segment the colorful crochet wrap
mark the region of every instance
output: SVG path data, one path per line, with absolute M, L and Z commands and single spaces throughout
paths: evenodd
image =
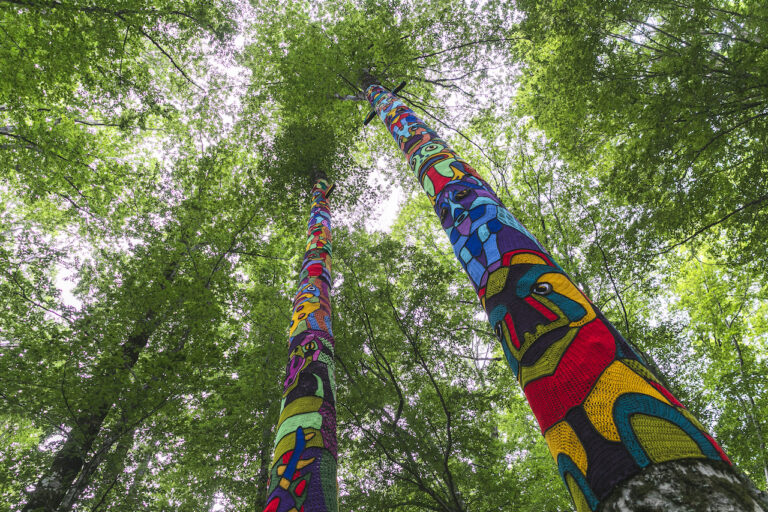
M 506 209 L 488 184 L 397 97 L 379 85 L 371 85 L 366 91 L 367 98 L 394 138 L 430 200 L 453 247 L 454 253 L 469 277 L 503 349 L 507 361 L 521 385 L 560 472 L 579 512 L 593 510 L 618 484 L 651 464 L 686 458 L 705 458 L 730 462 L 721 448 L 684 406 L 663 386 L 641 357 L 572 281 L 529 231 Z
M 313 200 L 308 227 L 306 250 L 300 274 L 298 289 L 293 306 L 293 315 L 289 331 L 289 356 L 269 482 L 269 495 L 265 512 L 337 512 L 337 455 L 334 362 L 335 341 L 332 334 L 330 297 L 331 279 L 331 218 L 326 195 L 330 186 L 327 180 L 321 178 L 312 189 Z

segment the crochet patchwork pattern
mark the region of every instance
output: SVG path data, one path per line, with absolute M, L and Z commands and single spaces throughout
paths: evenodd
M 289 361 L 286 367 L 286 375 L 268 487 L 270 492 L 264 512 L 337 512 L 337 455 L 334 364 L 334 341 L 331 324 L 331 310 L 329 293 L 331 285 L 331 219 L 327 196 L 331 185 L 326 179 L 320 179 L 313 188 L 306 250 L 299 278 L 298 291 L 294 300 L 292 321 L 289 330 Z
M 430 200 L 453 247 L 455 255 L 470 278 L 503 349 L 507 361 L 521 385 L 559 469 L 579 512 L 591 511 L 621 482 L 651 464 L 687 458 L 706 458 L 731 463 L 721 448 L 684 406 L 657 379 L 640 356 L 575 285 L 530 232 L 504 206 L 488 184 L 396 96 L 379 85 L 371 85 L 366 91 L 367 98 L 398 144 Z

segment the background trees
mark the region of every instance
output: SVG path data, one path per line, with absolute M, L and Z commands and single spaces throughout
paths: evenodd
M 107 409 L 91 444 L 82 450 L 83 465 L 64 493 L 64 509 L 246 510 L 263 506 L 290 302 L 303 244 L 308 164 L 333 143 L 336 157 L 321 163 L 338 185 L 335 194 L 337 283 L 334 298 L 338 364 L 341 506 L 356 510 L 498 510 L 512 503 L 521 510 L 567 510 L 571 506 L 519 392 L 498 359 L 501 355 L 428 209 L 383 129 L 361 126 L 368 105 L 355 99 L 358 73 L 371 66 L 389 86 L 407 80 L 403 94 L 491 182 L 513 212 L 542 240 L 628 338 L 656 361 L 673 389 L 715 433 L 737 465 L 765 490 L 767 457 L 765 219 L 765 9 L 759 2 L 549 3 L 459 2 L 192 2 L 49 3 L 0 1 L 0 202 L 0 294 L 1 508 L 18 511 L 68 439 L 80 439 L 84 413 Z M 134 364 L 126 365 L 122 348 L 134 332 L 149 332 Z

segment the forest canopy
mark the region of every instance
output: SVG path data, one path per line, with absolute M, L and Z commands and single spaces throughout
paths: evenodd
M 712 433 L 739 469 L 764 491 L 768 481 L 768 5 L 758 0 L 501 1 L 497 0 L 170 1 L 0 0 L 0 510 L 19 511 L 62 452 L 74 476 L 57 510 L 261 510 L 265 505 L 294 293 L 304 250 L 313 169 L 322 169 L 335 184 L 333 260 L 340 510 L 573 510 L 571 500 L 492 329 L 417 181 L 381 122 L 362 123 L 371 109 L 359 85 L 370 72 L 388 89 L 406 82 L 399 95 L 492 185 L 501 199 L 629 341 L 657 368 L 666 385 Z

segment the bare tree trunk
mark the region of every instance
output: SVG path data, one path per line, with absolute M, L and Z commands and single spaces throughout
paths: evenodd
M 73 419 L 74 426 L 63 445 L 55 455 L 49 471 L 40 478 L 21 511 L 25 512 L 41 511 L 48 512 L 55 512 L 80 472 L 91 449 L 112 406 L 112 401 L 103 399 L 90 410 Z M 136 363 L 142 349 L 146 346 L 155 327 L 153 320 L 154 315 L 150 310 L 136 332 L 128 338 L 122 346 L 123 366 L 119 368 L 104 369 L 108 377 L 113 376 L 120 371 L 131 369 Z
M 133 440 L 132 436 L 128 437 L 128 443 L 125 442 L 125 436 L 134 432 L 125 432 L 119 427 L 116 432 L 111 433 L 104 439 L 99 447 L 88 461 L 84 465 L 75 481 L 69 488 L 65 494 L 58 508 L 58 512 L 63 512 L 71 510 L 77 500 L 90 483 L 93 476 L 109 454 L 112 447 L 119 440 L 117 451 L 122 453 L 124 458 L 130 448 L 130 444 Z M 121 468 L 125 466 L 122 463 Z
M 91 409 L 72 419 L 74 425 L 63 445 L 54 456 L 50 469 L 38 481 L 28 498 L 21 512 L 56 512 L 78 476 L 107 416 L 112 408 L 115 397 L 107 397 L 92 388 L 94 396 L 102 396 L 101 400 L 93 405 Z M 102 364 L 97 366 L 96 374 L 100 376 L 93 386 L 99 386 L 125 371 L 129 371 L 135 366 L 141 352 L 146 346 L 157 325 L 156 313 L 152 310 L 148 310 L 135 328 L 121 346 L 122 365 L 118 367 L 106 367 Z M 172 261 L 163 272 L 164 280 L 162 288 L 173 282 L 179 265 L 179 261 Z M 79 482 L 83 487 L 88 482 Z
M 758 512 L 768 510 L 768 494 L 757 489 L 749 479 L 734 470 L 731 466 L 714 461 L 689 459 L 669 462 L 650 466 L 618 488 L 604 500 L 599 511 L 606 512 L 641 511 L 646 512 L 730 512 L 753 511 Z
M 255 492 L 256 500 L 255 510 L 262 510 L 266 505 L 266 500 L 268 495 L 272 448 L 269 442 L 272 436 L 272 430 L 264 428 L 262 434 L 262 440 L 259 453 L 259 469 Z

